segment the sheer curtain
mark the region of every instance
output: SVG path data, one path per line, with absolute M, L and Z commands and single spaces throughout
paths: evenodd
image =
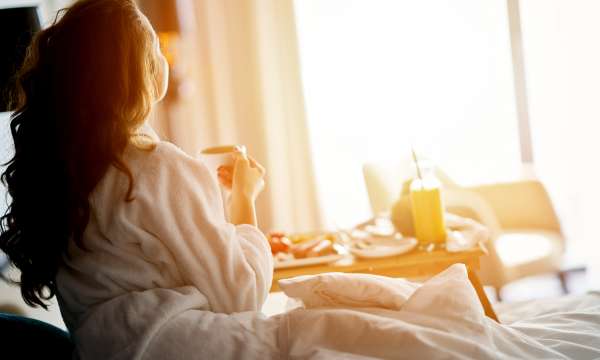
M 569 250 L 575 259 L 586 259 L 593 269 L 590 279 L 600 279 L 600 240 L 596 226 L 600 199 L 600 170 L 598 157 L 600 153 L 600 143 L 598 139 L 600 131 L 600 43 L 597 38 L 600 33 L 600 3 L 592 0 L 521 0 L 521 12 L 526 69 L 532 128 L 536 172 L 548 187 L 560 216 L 568 239 Z M 596 280 L 595 287 L 600 286 L 600 282 Z
M 272 0 L 248 1 L 216 0 L 179 1 L 180 14 L 191 27 L 183 33 L 179 66 L 185 80 L 178 103 L 168 109 L 163 106 L 155 116 L 154 123 L 162 135 L 181 146 L 188 153 L 196 155 L 202 147 L 237 143 L 246 145 L 250 153 L 267 168 L 266 188 L 258 203 L 259 222 L 262 230 L 306 231 L 321 228 L 321 216 L 316 193 L 299 71 L 296 34 L 292 1 Z

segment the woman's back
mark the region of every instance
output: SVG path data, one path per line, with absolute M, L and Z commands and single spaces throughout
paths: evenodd
M 134 201 L 126 202 L 120 200 L 127 191 L 127 177 L 115 168 L 110 168 L 90 196 L 91 216 L 83 238 L 85 250 L 72 243 L 57 276 L 58 294 L 61 311 L 66 323 L 83 350 L 87 343 L 97 349 L 98 337 L 89 335 L 90 329 L 102 328 L 100 319 L 117 314 L 120 328 L 126 328 L 132 339 L 137 339 L 135 335 L 141 328 L 145 331 L 157 321 L 169 323 L 171 316 L 193 309 L 219 313 L 229 313 L 259 310 L 268 293 L 272 278 L 272 260 L 268 244 L 258 229 L 249 225 L 235 226 L 225 221 L 220 195 L 216 183 L 203 163 L 188 156 L 169 142 L 159 142 L 153 151 L 148 152 L 128 146 L 123 158 L 131 170 L 136 184 L 132 194 Z

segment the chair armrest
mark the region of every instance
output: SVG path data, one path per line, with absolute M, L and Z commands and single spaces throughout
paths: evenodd
M 504 229 L 529 229 L 534 228 L 552 231 L 562 234 L 561 227 L 550 198 L 545 188 L 542 183 L 536 180 L 519 181 L 494 184 L 467 188 L 467 190 L 474 192 L 487 202 L 489 206 L 496 215 L 500 226 Z

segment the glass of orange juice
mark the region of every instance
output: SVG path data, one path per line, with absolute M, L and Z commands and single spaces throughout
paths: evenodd
M 416 237 L 422 247 L 444 247 L 446 240 L 446 227 L 444 215 L 444 209 L 440 181 L 435 177 L 432 167 L 427 168 L 418 169 L 419 176 L 412 181 L 410 187 L 410 197 L 414 226 Z

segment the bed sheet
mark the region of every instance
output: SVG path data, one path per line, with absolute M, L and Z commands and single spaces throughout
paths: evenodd
M 383 305 L 389 302 L 384 297 L 396 296 L 391 292 L 355 291 L 347 284 L 343 287 L 333 287 L 329 284 L 323 283 L 306 290 L 307 281 L 302 281 L 297 288 L 304 290 L 302 297 L 315 303 L 314 296 L 322 296 L 328 302 L 333 297 L 337 297 L 330 307 L 320 302 L 317 307 L 305 306 L 279 315 L 279 343 L 282 352 L 292 358 L 327 359 L 331 358 L 448 359 L 516 359 L 533 358 L 556 359 L 600 359 L 600 293 L 506 304 L 496 304 L 495 308 L 501 320 L 499 324 L 483 315 L 483 311 L 463 268 L 455 266 L 425 283 L 407 299 L 400 310 Z M 357 298 L 370 294 L 379 297 L 369 296 L 367 303 L 370 307 L 356 306 Z M 345 302 L 343 306 L 336 305 L 341 301 Z

